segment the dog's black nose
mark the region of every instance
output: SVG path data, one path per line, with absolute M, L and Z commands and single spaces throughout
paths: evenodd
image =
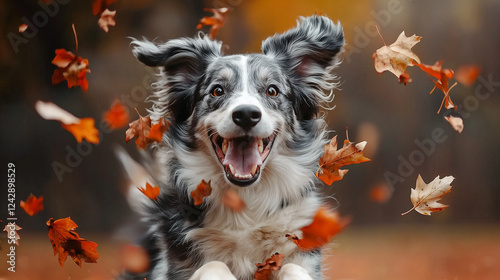
M 262 114 L 260 110 L 257 106 L 253 105 L 240 105 L 235 108 L 232 114 L 232 117 L 235 124 L 236 124 L 245 130 L 249 130 L 250 129 L 258 123 L 261 119 Z

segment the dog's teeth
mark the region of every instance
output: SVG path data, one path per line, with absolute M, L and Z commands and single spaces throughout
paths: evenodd
M 251 176 L 254 176 L 257 170 L 257 165 L 253 165 L 251 173 Z
M 222 144 L 222 150 L 224 154 L 226 154 L 228 147 L 228 143 L 227 139 L 224 139 L 223 143 Z
M 229 163 L 229 168 L 231 172 L 234 176 L 236 176 L 234 167 L 230 164 Z
M 263 151 L 263 143 L 262 139 L 259 139 L 258 144 L 258 149 L 259 153 L 262 153 Z

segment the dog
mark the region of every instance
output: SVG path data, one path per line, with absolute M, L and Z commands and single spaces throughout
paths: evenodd
M 170 123 L 161 143 L 154 147 L 154 171 L 149 171 L 152 178 L 161 190 L 156 202 L 145 198 L 141 203 L 149 226 L 147 236 L 152 246 L 152 262 L 147 280 L 253 280 L 257 265 L 277 252 L 284 254 L 283 267 L 272 276 L 281 280 L 322 280 L 322 259 L 320 250 L 302 251 L 284 235 L 291 234 L 302 235 L 301 228 L 310 224 L 316 212 L 323 201 L 318 192 L 318 181 L 314 176 L 328 133 L 325 122 L 319 113 L 321 108 L 329 108 L 338 82 L 332 71 L 339 62 L 338 55 L 344 44 L 344 35 L 340 23 L 335 23 L 325 16 L 314 15 L 299 20 L 296 27 L 268 38 L 262 44 L 262 54 L 223 55 L 221 49 L 222 44 L 200 33 L 193 38 L 174 39 L 162 44 L 133 38 L 132 53 L 145 65 L 161 69 L 157 81 L 153 83 L 151 119 L 166 118 Z M 195 206 L 190 194 L 202 180 L 211 181 L 212 192 L 201 205 Z M 221 200 L 228 189 L 235 191 L 247 205 L 241 212 L 232 211 Z M 131 196 L 144 198 L 142 194 L 132 192 Z

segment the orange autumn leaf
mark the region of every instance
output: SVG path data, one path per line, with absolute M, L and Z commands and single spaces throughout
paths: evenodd
M 55 51 L 56 55 L 51 63 L 59 67 L 59 69 L 55 69 L 52 78 L 52 84 L 54 85 L 66 80 L 69 88 L 76 86 L 80 86 L 84 91 L 88 91 L 88 82 L 86 78 L 86 73 L 90 73 L 89 64 L 88 60 L 78 57 L 71 52 L 67 51 L 64 49 L 58 49 Z
M 370 200 L 378 203 L 383 204 L 385 203 L 391 198 L 393 191 L 388 185 L 384 183 L 380 183 L 380 184 L 375 185 L 370 188 L 369 196 Z
M 20 202 L 20 206 L 28 215 L 32 216 L 44 209 L 43 204 L 43 196 L 38 197 L 38 198 L 32 194 L 30 194 L 26 201 L 26 202 L 22 200 Z
M 159 186 L 152 187 L 147 181 L 146 184 L 145 188 L 139 187 L 138 188 L 142 193 L 152 200 L 157 200 L 157 198 L 160 192 L 160 190 Z
M 154 142 L 161 142 L 163 133 L 168 129 L 168 123 L 163 125 L 163 119 L 160 119 L 158 123 L 152 126 L 152 121 L 150 117 L 143 117 L 137 112 L 139 119 L 130 123 L 129 126 L 130 127 L 126 132 L 126 137 L 125 141 L 128 142 L 133 138 L 136 137 L 135 143 L 139 148 L 144 149 L 150 144 Z
M 337 151 L 337 136 L 335 136 L 330 143 L 324 146 L 325 153 L 319 160 L 320 167 L 316 172 L 316 176 L 326 184 L 330 185 L 335 181 L 341 180 L 348 170 L 340 170 L 341 167 L 352 164 L 357 164 L 371 160 L 363 156 L 363 150 L 366 145 L 366 141 L 355 144 L 346 139 L 342 148 Z
M 321 206 L 317 212 L 311 224 L 302 228 L 302 237 L 301 239 L 294 235 L 285 235 L 291 240 L 303 251 L 308 251 L 319 248 L 328 243 L 332 237 L 342 231 L 346 227 L 349 222 L 349 219 L 343 218 L 336 212 L 332 212 L 325 206 Z
M 101 13 L 109 7 L 112 3 L 116 1 L 117 0 L 94 0 L 93 5 L 93 15 L 97 15 Z
M 99 143 L 99 131 L 94 127 L 95 122 L 93 118 L 82 118 L 79 123 L 73 124 L 62 124 L 62 127 L 72 133 L 76 139 L 78 143 L 81 143 L 84 138 L 87 142 L 97 144 Z
M 242 199 L 238 194 L 237 192 L 231 189 L 228 189 L 224 194 L 223 196 L 222 203 L 235 212 L 241 212 L 246 206 L 245 202 Z
M 6 224 L 3 230 L 4 232 L 5 230 L 7 234 L 7 238 L 10 240 L 15 240 L 15 243 L 18 247 L 19 245 L 20 236 L 17 231 L 23 229 L 14 222 L 8 222 L 10 223 Z M 14 238 L 11 237 L 14 236 Z
M 190 195 L 194 200 L 194 205 L 200 205 L 203 203 L 203 199 L 208 196 L 211 195 L 212 190 L 211 185 L 211 181 L 208 181 L 208 183 L 204 180 L 202 180 L 202 181 L 197 187 L 194 191 L 192 191 Z
M 472 86 L 472 85 L 475 81 L 481 72 L 481 68 L 479 66 L 475 65 L 463 65 L 456 71 L 455 75 L 455 79 L 460 83 L 468 87 Z
M 79 236 L 76 232 L 77 224 L 68 217 L 67 218 L 55 220 L 51 218 L 46 222 L 49 231 L 48 235 L 54 251 L 54 255 L 58 254 L 58 260 L 62 268 L 63 267 L 68 255 L 72 258 L 75 263 L 81 267 L 83 261 L 90 263 L 96 263 L 99 256 L 96 250 L 97 244 L 79 237 Z
M 446 116 L 444 117 L 447 122 L 452 126 L 454 130 L 460 133 L 462 132 L 464 128 L 464 124 L 462 118 L 453 116 L 449 115 L 451 116 Z
M 281 269 L 282 263 L 284 258 L 284 254 L 282 253 L 275 253 L 274 255 L 267 259 L 266 259 L 264 263 L 260 263 L 256 264 L 257 268 L 257 270 L 254 275 L 254 280 L 271 280 L 271 276 L 273 271 L 277 271 Z
M 404 30 L 394 43 L 388 46 L 385 43 L 381 35 L 384 46 L 376 50 L 372 57 L 374 60 L 374 65 L 375 69 L 379 74 L 385 71 L 389 71 L 398 77 L 399 81 L 407 83 L 411 81 L 409 74 L 406 71 L 407 66 L 413 66 L 412 62 L 416 61 L 416 62 L 420 63 L 419 57 L 411 51 L 411 48 L 419 42 L 422 37 L 414 35 L 410 37 L 406 37 Z
M 226 14 L 229 10 L 228 8 L 224 7 L 223 8 L 215 9 L 209 8 L 205 8 L 204 11 L 210 12 L 214 13 L 212 17 L 203 17 L 200 21 L 196 28 L 199 29 L 206 25 L 211 25 L 211 28 L 209 34 L 210 39 L 214 39 L 217 34 L 219 29 L 224 25 Z
M 89 143 L 99 144 L 99 131 L 94 127 L 95 122 L 93 118 L 87 118 L 79 119 L 73 115 L 59 107 L 51 102 L 47 102 L 37 101 L 35 104 L 35 108 L 39 115 L 43 118 L 49 120 L 55 120 L 61 122 L 63 128 L 72 133 L 73 135 L 79 143 L 85 138 Z
M 116 15 L 116 11 L 111 11 L 107 9 L 105 9 L 101 14 L 99 20 L 98 19 L 98 24 L 101 29 L 107 33 L 109 30 L 109 26 L 115 26 L 116 24 L 114 17 Z
M 104 115 L 104 119 L 111 129 L 117 129 L 121 127 L 126 126 L 129 122 L 129 115 L 128 110 L 120 101 L 116 100 L 112 103 L 112 104 L 111 108 Z

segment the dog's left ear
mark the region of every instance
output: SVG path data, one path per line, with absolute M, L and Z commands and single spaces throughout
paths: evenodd
M 344 34 L 340 23 L 335 24 L 328 18 L 324 16 L 315 15 L 306 18 L 302 18 L 296 27 L 281 34 L 277 34 L 265 40 L 262 44 L 262 50 L 263 54 L 273 57 L 282 63 L 286 71 L 292 71 L 289 73 L 292 78 L 292 89 L 296 95 L 298 101 L 295 107 L 297 115 L 303 119 L 308 119 L 312 118 L 317 114 L 319 105 L 328 99 L 321 91 L 330 91 L 334 85 L 331 81 L 332 77 L 329 73 L 337 63 L 337 54 L 341 51 L 344 44 Z
M 200 81 L 208 65 L 215 59 L 221 55 L 221 42 L 210 40 L 207 36 L 199 35 L 194 38 L 184 38 L 172 40 L 162 44 L 158 44 L 145 40 L 141 41 L 137 40 L 132 40 L 132 52 L 139 60 L 148 66 L 162 68 L 164 76 L 156 85 L 157 91 L 155 93 L 157 101 L 153 107 L 164 114 L 171 114 L 174 118 L 176 123 L 181 123 L 187 119 L 192 113 L 196 95 L 196 91 Z

